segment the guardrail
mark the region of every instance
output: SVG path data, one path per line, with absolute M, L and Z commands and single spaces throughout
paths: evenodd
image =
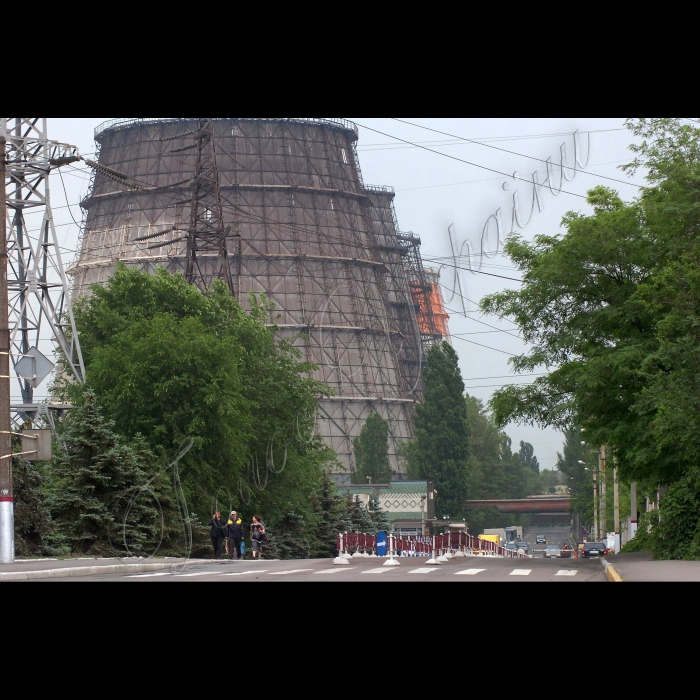
M 457 556 L 488 556 L 512 559 L 528 559 L 532 557 L 503 548 L 495 543 L 470 536 L 463 533 L 452 533 L 431 537 L 389 536 L 389 553 L 394 556 L 403 557 L 429 557 L 447 559 Z M 347 533 L 337 537 L 337 548 L 340 556 L 376 556 L 377 548 L 377 537 L 355 533 Z
M 194 118 L 115 118 L 102 123 L 95 130 L 95 139 L 105 131 L 114 128 L 125 128 L 139 123 L 174 122 L 189 120 Z M 282 120 L 290 122 L 328 124 L 328 125 L 337 126 L 353 131 L 357 137 L 359 130 L 356 124 L 346 119 L 332 118 L 239 118 L 266 121 Z M 217 119 L 228 119 L 226 118 L 214 118 Z

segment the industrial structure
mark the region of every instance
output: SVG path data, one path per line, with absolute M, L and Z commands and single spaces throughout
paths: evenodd
M 315 377 L 333 389 L 333 397 L 319 399 L 317 431 L 338 454 L 345 474 L 354 467 L 352 441 L 375 410 L 389 421 L 392 468 L 400 479 L 400 466 L 395 452 L 400 442 L 412 437 L 412 411 L 422 392 L 421 376 L 427 348 L 447 336 L 447 317 L 435 279 L 429 280 L 421 262 L 419 237 L 398 230 L 391 188 L 364 185 L 356 149 L 358 128 L 346 120 L 325 118 L 133 118 L 108 121 L 96 130 L 98 156 L 90 192 L 82 204 L 86 214 L 79 255 L 71 271 L 76 295 L 89 293 L 90 284 L 106 284 L 119 261 L 152 272 L 159 266 L 181 273 L 203 289 L 217 277 L 228 284 L 245 307 L 250 292 L 263 293 L 275 304 L 268 321 L 302 350 L 304 359 L 321 367 Z
M 15 424 L 40 424 L 47 419 L 53 426 L 53 412 L 62 413 L 65 407 L 35 398 L 35 390 L 47 380 L 54 367 L 49 358 L 58 350 L 64 358 L 64 372 L 74 381 L 84 383 L 85 371 L 72 310 L 69 282 L 64 269 L 51 206 L 50 173 L 57 168 L 82 160 L 76 147 L 48 139 L 47 118 L 0 118 L 0 133 L 7 141 L 6 172 L 3 182 L 7 214 L 8 306 L 11 363 L 17 383 L 13 395 L 12 407 Z

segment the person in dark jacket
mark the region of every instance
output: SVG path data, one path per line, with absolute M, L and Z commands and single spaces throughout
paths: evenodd
M 216 560 L 222 559 L 222 551 L 227 528 L 225 523 L 221 517 L 221 512 L 216 512 L 209 524 L 211 529 L 210 533 Z
M 253 552 L 253 559 L 262 559 L 262 548 L 264 543 L 268 541 L 266 527 L 259 516 L 254 516 L 252 525 L 251 526 L 251 536 Z
M 230 559 L 240 561 L 242 557 L 241 546 L 245 536 L 245 532 L 242 520 L 238 516 L 237 512 L 233 511 L 228 522 L 227 533 L 229 540 L 229 547 Z

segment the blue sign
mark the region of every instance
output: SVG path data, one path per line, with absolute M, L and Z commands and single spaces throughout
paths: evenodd
M 377 536 L 377 557 L 386 557 L 388 550 L 388 538 L 386 532 L 380 532 Z

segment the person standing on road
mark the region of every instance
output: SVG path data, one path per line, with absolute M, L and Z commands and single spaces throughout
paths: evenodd
M 245 535 L 242 519 L 239 518 L 237 512 L 233 511 L 228 522 L 227 532 L 229 540 L 229 552 L 231 561 L 235 559 L 239 561 L 242 559 L 241 545 Z
M 210 522 L 209 525 L 211 529 L 210 533 L 215 556 L 215 559 L 220 560 L 222 556 L 223 545 L 226 532 L 226 526 L 221 517 L 221 513 L 217 511 Z
M 252 525 L 251 526 L 251 536 L 253 552 L 253 559 L 261 559 L 262 551 L 262 546 L 267 540 L 266 529 L 259 516 L 254 516 Z

